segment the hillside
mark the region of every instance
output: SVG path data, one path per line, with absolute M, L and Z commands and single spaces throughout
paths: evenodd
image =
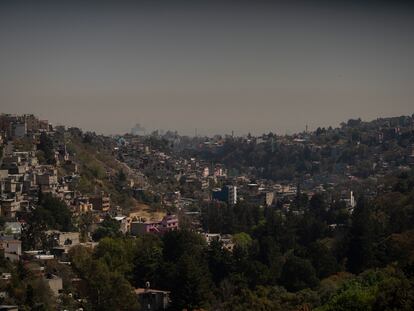
M 129 183 L 133 182 L 133 175 L 129 174 L 124 164 L 118 161 L 113 154 L 113 150 L 115 143 L 111 138 L 90 134 L 82 134 L 73 130 L 69 130 L 64 137 L 69 154 L 73 155 L 74 160 L 78 165 L 80 175 L 80 179 L 76 189 L 85 195 L 98 193 L 102 191 L 109 194 L 114 205 L 119 205 L 123 210 L 127 211 L 133 208 L 138 204 L 132 196 L 128 186 Z M 61 173 L 65 174 L 63 167 Z

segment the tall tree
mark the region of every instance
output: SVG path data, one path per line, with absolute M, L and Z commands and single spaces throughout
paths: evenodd
M 374 255 L 373 245 L 374 241 L 373 230 L 374 230 L 369 203 L 364 199 L 360 199 L 356 207 L 352 216 L 352 226 L 349 235 L 349 245 L 347 255 L 347 266 L 349 270 L 354 273 L 359 273 L 370 266 L 372 263 Z
M 318 285 L 319 281 L 316 275 L 315 270 L 312 265 L 308 260 L 304 259 L 294 256 L 289 256 L 286 261 L 283 267 L 281 275 L 281 282 L 285 288 L 291 291 L 296 291 L 301 290 L 307 288 L 312 288 Z
M 39 139 L 39 143 L 37 146 L 38 149 L 43 152 L 44 157 L 47 164 L 54 164 L 55 162 L 55 153 L 53 143 L 53 141 L 46 132 L 42 132 Z
M 172 298 L 173 306 L 178 310 L 186 309 L 193 310 L 208 307 L 210 301 L 212 297 L 212 284 L 207 265 L 201 258 L 197 258 L 188 254 L 182 256 L 177 264 L 177 277 L 175 285 L 172 291 Z

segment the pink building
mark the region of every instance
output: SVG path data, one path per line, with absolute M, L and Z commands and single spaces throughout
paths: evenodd
M 175 215 L 166 215 L 161 221 L 158 225 L 158 230 L 159 228 L 160 232 L 165 233 L 165 232 L 178 230 L 178 217 Z
M 140 235 L 150 233 L 159 234 L 163 234 L 167 232 L 172 231 L 178 230 L 179 224 L 178 217 L 175 215 L 167 215 L 159 222 L 132 222 L 131 224 L 130 231 L 132 235 Z

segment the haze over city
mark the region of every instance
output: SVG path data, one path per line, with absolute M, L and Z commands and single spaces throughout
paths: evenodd
M 311 5 L 300 2 L 273 3 L 266 1 L 181 1 L 168 4 L 164 2 L 90 2 L 86 5 L 80 1 L 26 3 L 18 1 L 2 1 L 0 5 L 0 103 L 3 113 L 34 113 L 55 123 L 75 126 L 105 134 L 125 133 L 138 121 L 149 130 L 160 128 L 176 130 L 181 134 L 194 134 L 196 128 L 200 135 L 224 134 L 233 131 L 240 135 L 250 132 L 257 134 L 270 131 L 283 134 L 321 126 L 335 126 L 349 118 L 374 119 L 381 116 L 395 116 L 412 113 L 414 94 L 414 64 L 413 7 L 399 2 L 370 2 L 363 5 L 352 1 L 342 4 L 326 2 Z
M 404 1 L 266 0 L 93 0 L 45 1 L 0 0 L 0 311 L 36 310 L 97 311 L 251 311 L 297 311 L 414 310 L 414 5 Z

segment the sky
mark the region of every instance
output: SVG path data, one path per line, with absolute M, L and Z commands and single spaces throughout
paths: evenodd
M 177 1 L 36 1 L 0 0 L 0 113 L 33 113 L 55 124 L 73 126 L 106 134 L 125 133 L 138 122 L 149 131 L 155 129 L 176 130 L 181 134 L 193 135 L 196 128 L 199 135 L 261 133 L 270 131 L 282 134 L 303 131 L 307 124 L 311 130 L 319 126 L 336 126 L 350 118 L 373 119 L 386 116 L 411 115 L 414 111 L 414 6 L 400 1 L 285 1 Z

